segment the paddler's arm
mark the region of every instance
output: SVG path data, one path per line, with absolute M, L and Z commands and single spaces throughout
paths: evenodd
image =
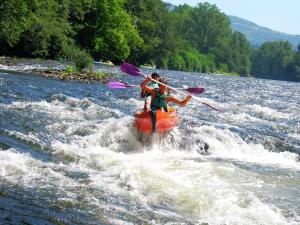
M 154 89 L 149 87 L 148 85 L 147 87 L 147 83 L 152 80 L 151 77 L 146 77 L 144 81 L 142 82 L 140 86 L 141 86 L 142 90 L 147 92 L 151 94 L 151 96 L 154 92 Z
M 142 98 L 146 97 L 146 91 L 142 89 L 141 94 L 141 98 Z
M 168 102 L 166 103 L 172 102 L 182 107 L 186 105 L 190 100 L 192 97 L 190 94 L 188 97 L 187 95 L 185 99 L 181 101 L 178 99 L 172 96 L 168 96 L 166 100 Z

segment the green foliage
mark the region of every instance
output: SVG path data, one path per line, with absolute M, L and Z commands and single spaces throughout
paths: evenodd
M 250 47 L 248 42 L 244 36 L 237 32 L 231 32 L 229 20 L 225 14 L 221 13 L 216 6 L 207 3 L 199 4 L 193 8 L 187 5 L 179 6 L 174 9 L 173 16 L 176 21 L 176 36 L 185 39 L 185 43 L 189 41 L 191 47 L 197 52 L 190 53 L 190 47 L 187 53 L 186 44 L 178 47 L 184 52 L 181 53 L 187 64 L 186 66 L 187 70 L 207 72 L 213 72 L 217 68 L 222 71 L 234 71 L 243 75 L 248 75 L 250 71 Z
M 189 19 L 190 19 L 191 15 L 191 13 L 193 9 L 192 7 L 186 4 L 182 5 L 180 5 L 176 7 L 172 13 L 173 20 L 176 21 L 176 33 L 182 35 L 180 36 L 184 36 L 185 34 L 186 29 L 185 25 L 187 24 Z
M 218 65 L 219 70 L 226 72 L 236 72 L 241 75 L 246 76 L 250 74 L 251 63 L 250 59 L 251 53 L 251 49 L 249 43 L 246 39 L 245 36 L 238 32 L 233 32 L 227 40 L 221 43 L 218 47 L 213 47 L 211 51 L 216 58 L 217 63 L 218 61 L 219 67 Z M 224 63 L 226 66 L 226 70 L 224 70 Z
M 195 47 L 199 52 L 204 53 L 208 53 L 211 49 L 220 45 L 224 39 L 229 38 L 231 33 L 230 22 L 227 16 L 223 13 L 221 13 L 217 7 L 208 3 L 199 3 L 196 7 L 192 9 L 189 17 L 185 23 L 183 24 L 185 28 L 185 32 L 184 37 L 192 43 L 193 47 Z
M 297 51 L 295 52 L 294 52 L 292 61 L 288 64 L 286 71 L 286 76 L 287 80 L 294 81 L 300 81 L 300 43 L 297 47 Z
M 169 63 L 168 65 L 170 69 L 175 70 L 185 70 L 186 68 L 185 60 L 184 59 L 181 55 L 177 54 L 174 55 L 174 56 L 170 58 Z
M 176 7 L 170 12 L 171 6 L 159 0 L 80 0 L 76 1 L 42 0 L 31 1 L 27 0 L 18 0 L 14 1 L 4 0 L 0 5 L 0 11 L 4 19 L 0 27 L 0 43 L 6 42 L 6 47 L 1 50 L 5 53 L 11 51 L 18 55 L 47 58 L 55 58 L 62 55 L 75 62 L 77 69 L 81 70 L 91 65 L 91 59 L 88 52 L 96 59 L 118 62 L 128 59 L 136 64 L 150 63 L 159 67 L 183 70 L 208 72 L 214 70 L 215 66 L 227 62 L 216 51 L 212 53 L 213 57 L 208 55 L 209 49 L 217 49 L 221 44 L 224 36 L 228 39 L 229 30 L 228 21 L 224 15 L 220 13 L 216 6 L 205 3 L 193 8 L 187 5 Z M 200 26 L 194 24 L 198 22 Z
M 115 62 L 119 62 L 126 59 L 129 56 L 130 50 L 136 48 L 142 44 L 142 40 L 139 35 L 132 22 L 132 19 L 124 9 L 123 2 L 122 0 L 93 0 L 89 6 L 88 4 L 89 9 L 86 12 L 81 22 L 79 24 L 82 26 L 77 26 L 77 39 L 80 45 L 89 51 L 95 59 L 109 60 Z
M 7 44 L 11 47 L 18 43 L 20 39 L 22 34 L 25 30 L 29 28 L 30 24 L 30 11 L 28 8 L 27 2 L 24 0 L 17 0 L 13 1 L 9 0 L 4 0 L 0 1 L 0 13 L 1 17 L 0 24 L 0 43 L 1 41 Z
M 256 51 L 250 48 L 249 43 L 243 34 L 231 31 L 229 18 L 214 5 L 207 3 L 199 3 L 195 8 L 187 5 L 173 6 L 160 0 L 33 0 L 1 0 L 0 5 L 0 54 L 30 57 L 49 58 L 63 57 L 75 62 L 76 70 L 92 69 L 92 60 L 91 56 L 97 60 L 119 62 L 126 60 L 138 65 L 145 64 L 155 65 L 160 68 L 204 72 L 216 72 L 234 74 L 238 73 L 243 76 L 249 76 L 250 70 L 256 76 L 264 78 L 283 79 L 299 81 L 300 77 L 300 45 L 297 51 L 293 51 L 290 44 L 286 42 L 278 42 L 266 43 Z M 73 73 L 73 68 L 67 68 L 66 74 Z
M 1 19 L 0 30 L 0 34 L 4 47 L 4 51 L 14 51 L 17 55 L 35 57 L 49 57 L 53 58 L 62 48 L 67 43 L 71 41 L 69 37 L 73 30 L 67 20 L 68 16 L 68 7 L 69 1 L 47 0 L 30 1 L 28 0 L 21 0 L 13 1 L 5 0 L 0 2 L 0 14 L 4 16 L 2 21 Z
M 183 68 L 183 69 L 191 71 L 201 71 L 202 67 L 201 66 L 201 62 L 199 58 L 199 54 L 200 55 L 195 49 L 191 48 L 189 49 L 183 49 L 179 51 L 179 55 L 184 59 L 185 64 L 185 68 Z
M 65 72 L 69 74 L 72 74 L 77 72 L 76 68 L 70 65 L 66 65 L 65 68 Z
M 98 71 L 94 71 L 96 72 L 91 72 L 93 73 L 89 74 L 97 80 L 102 80 L 106 78 L 110 77 L 113 75 L 110 73 L 105 73 Z
M 175 70 L 198 71 L 196 72 L 213 72 L 215 69 L 215 62 L 214 64 L 213 59 L 214 58 L 209 55 L 200 54 L 198 51 L 190 46 L 186 46 L 184 49 L 180 49 L 173 55 L 169 58 L 168 64 L 168 68 Z
M 230 71 L 234 71 L 240 74 L 241 75 L 247 76 L 250 74 L 251 64 L 250 58 L 251 52 L 250 44 L 249 43 L 244 35 L 238 32 L 234 32 L 232 36 L 231 42 L 232 56 L 231 60 L 232 59 L 231 63 L 229 60 L 228 64 L 230 69 Z
M 113 61 L 117 61 L 119 62 L 126 59 L 128 57 L 130 50 L 126 39 L 122 32 L 117 29 L 109 29 L 111 30 L 107 30 L 107 32 L 104 37 L 99 37 L 95 38 L 95 45 L 94 50 L 100 58 L 105 59 L 110 59 Z
M 223 72 L 228 72 L 228 65 L 223 63 L 224 64 L 220 64 L 219 66 L 219 70 L 215 72 L 219 72 L 220 70 L 221 74 Z
M 30 30 L 26 31 L 23 37 L 22 44 L 27 52 L 30 52 L 34 56 L 55 57 L 58 52 L 70 41 L 68 36 L 71 34 L 72 30 L 70 25 L 67 20 L 68 14 L 68 1 L 46 0 L 35 1 L 35 4 L 31 6 L 34 11 L 34 15 L 32 19 L 32 24 Z
M 78 72 L 74 66 L 70 65 L 66 65 L 65 68 L 65 70 L 60 71 L 57 73 L 57 77 L 61 78 L 62 79 L 66 79 L 71 76 L 74 76 L 78 74 Z M 47 72 L 50 73 L 55 73 L 53 69 L 54 68 L 48 68 Z
M 74 61 L 76 67 L 79 71 L 84 69 L 87 68 L 90 70 L 91 70 L 93 65 L 92 62 L 92 58 L 85 50 L 81 50 L 81 49 L 75 46 L 68 46 L 64 48 L 64 53 L 67 58 L 72 61 Z
M 162 67 L 166 66 L 166 58 L 173 54 L 176 47 L 175 29 L 174 21 L 171 15 L 168 11 L 166 4 L 160 0 L 127 0 L 125 6 L 127 10 L 132 17 L 135 24 L 143 40 L 143 44 L 139 47 L 133 50 L 130 56 L 130 61 L 137 62 L 137 64 L 143 64 L 152 60 L 158 67 Z
M 284 79 L 289 65 L 293 62 L 293 53 L 291 44 L 289 42 L 279 41 L 272 42 L 268 42 L 263 44 L 258 50 L 253 53 L 252 62 L 253 60 L 252 72 L 255 77 L 265 78 L 272 79 Z

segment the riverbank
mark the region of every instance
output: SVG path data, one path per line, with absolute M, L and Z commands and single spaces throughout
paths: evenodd
M 90 83 L 99 82 L 106 83 L 113 78 L 113 73 L 109 72 L 105 72 L 97 70 L 91 70 L 77 71 L 75 67 L 72 62 L 68 61 L 61 62 L 61 61 L 52 60 L 32 59 L 16 58 L 4 57 L 0 57 L 0 69 L 6 71 L 11 71 L 18 72 L 51 78 L 61 80 L 80 81 L 78 82 Z

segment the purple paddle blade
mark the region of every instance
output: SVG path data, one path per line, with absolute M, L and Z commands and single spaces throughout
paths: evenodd
M 204 92 L 204 88 L 202 87 L 192 87 L 188 88 L 183 90 L 185 90 L 189 92 L 189 93 L 196 94 L 200 94 Z
M 133 71 L 135 70 L 136 71 L 140 71 L 139 68 L 138 69 L 135 65 L 125 62 L 121 65 L 121 66 L 125 68 L 127 68 Z
M 134 87 L 134 85 L 125 84 L 121 82 L 116 81 L 112 81 L 110 82 L 109 82 L 107 86 L 111 89 L 123 89 L 131 87 Z
M 139 69 L 133 65 L 125 62 L 125 63 L 122 64 L 120 68 L 122 72 L 126 73 L 130 75 L 137 76 L 143 76 L 143 75 Z

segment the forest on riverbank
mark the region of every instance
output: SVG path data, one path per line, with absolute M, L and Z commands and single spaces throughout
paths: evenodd
M 207 3 L 200 3 L 194 7 L 186 5 L 175 6 L 158 0 L 80 0 L 75 1 L 65 0 L 38 0 L 34 1 L 24 0 L 1 0 L 0 5 L 0 55 L 23 57 L 55 58 L 62 57 L 74 61 L 79 69 L 91 66 L 93 59 L 97 61 L 110 61 L 117 63 L 124 61 L 139 65 L 144 64 L 155 65 L 159 68 L 210 73 L 235 73 L 239 75 L 281 80 L 300 81 L 300 46 L 294 51 L 290 43 L 283 41 L 266 42 L 258 49 L 252 48 L 244 35 L 231 29 L 229 18 L 214 5 Z

